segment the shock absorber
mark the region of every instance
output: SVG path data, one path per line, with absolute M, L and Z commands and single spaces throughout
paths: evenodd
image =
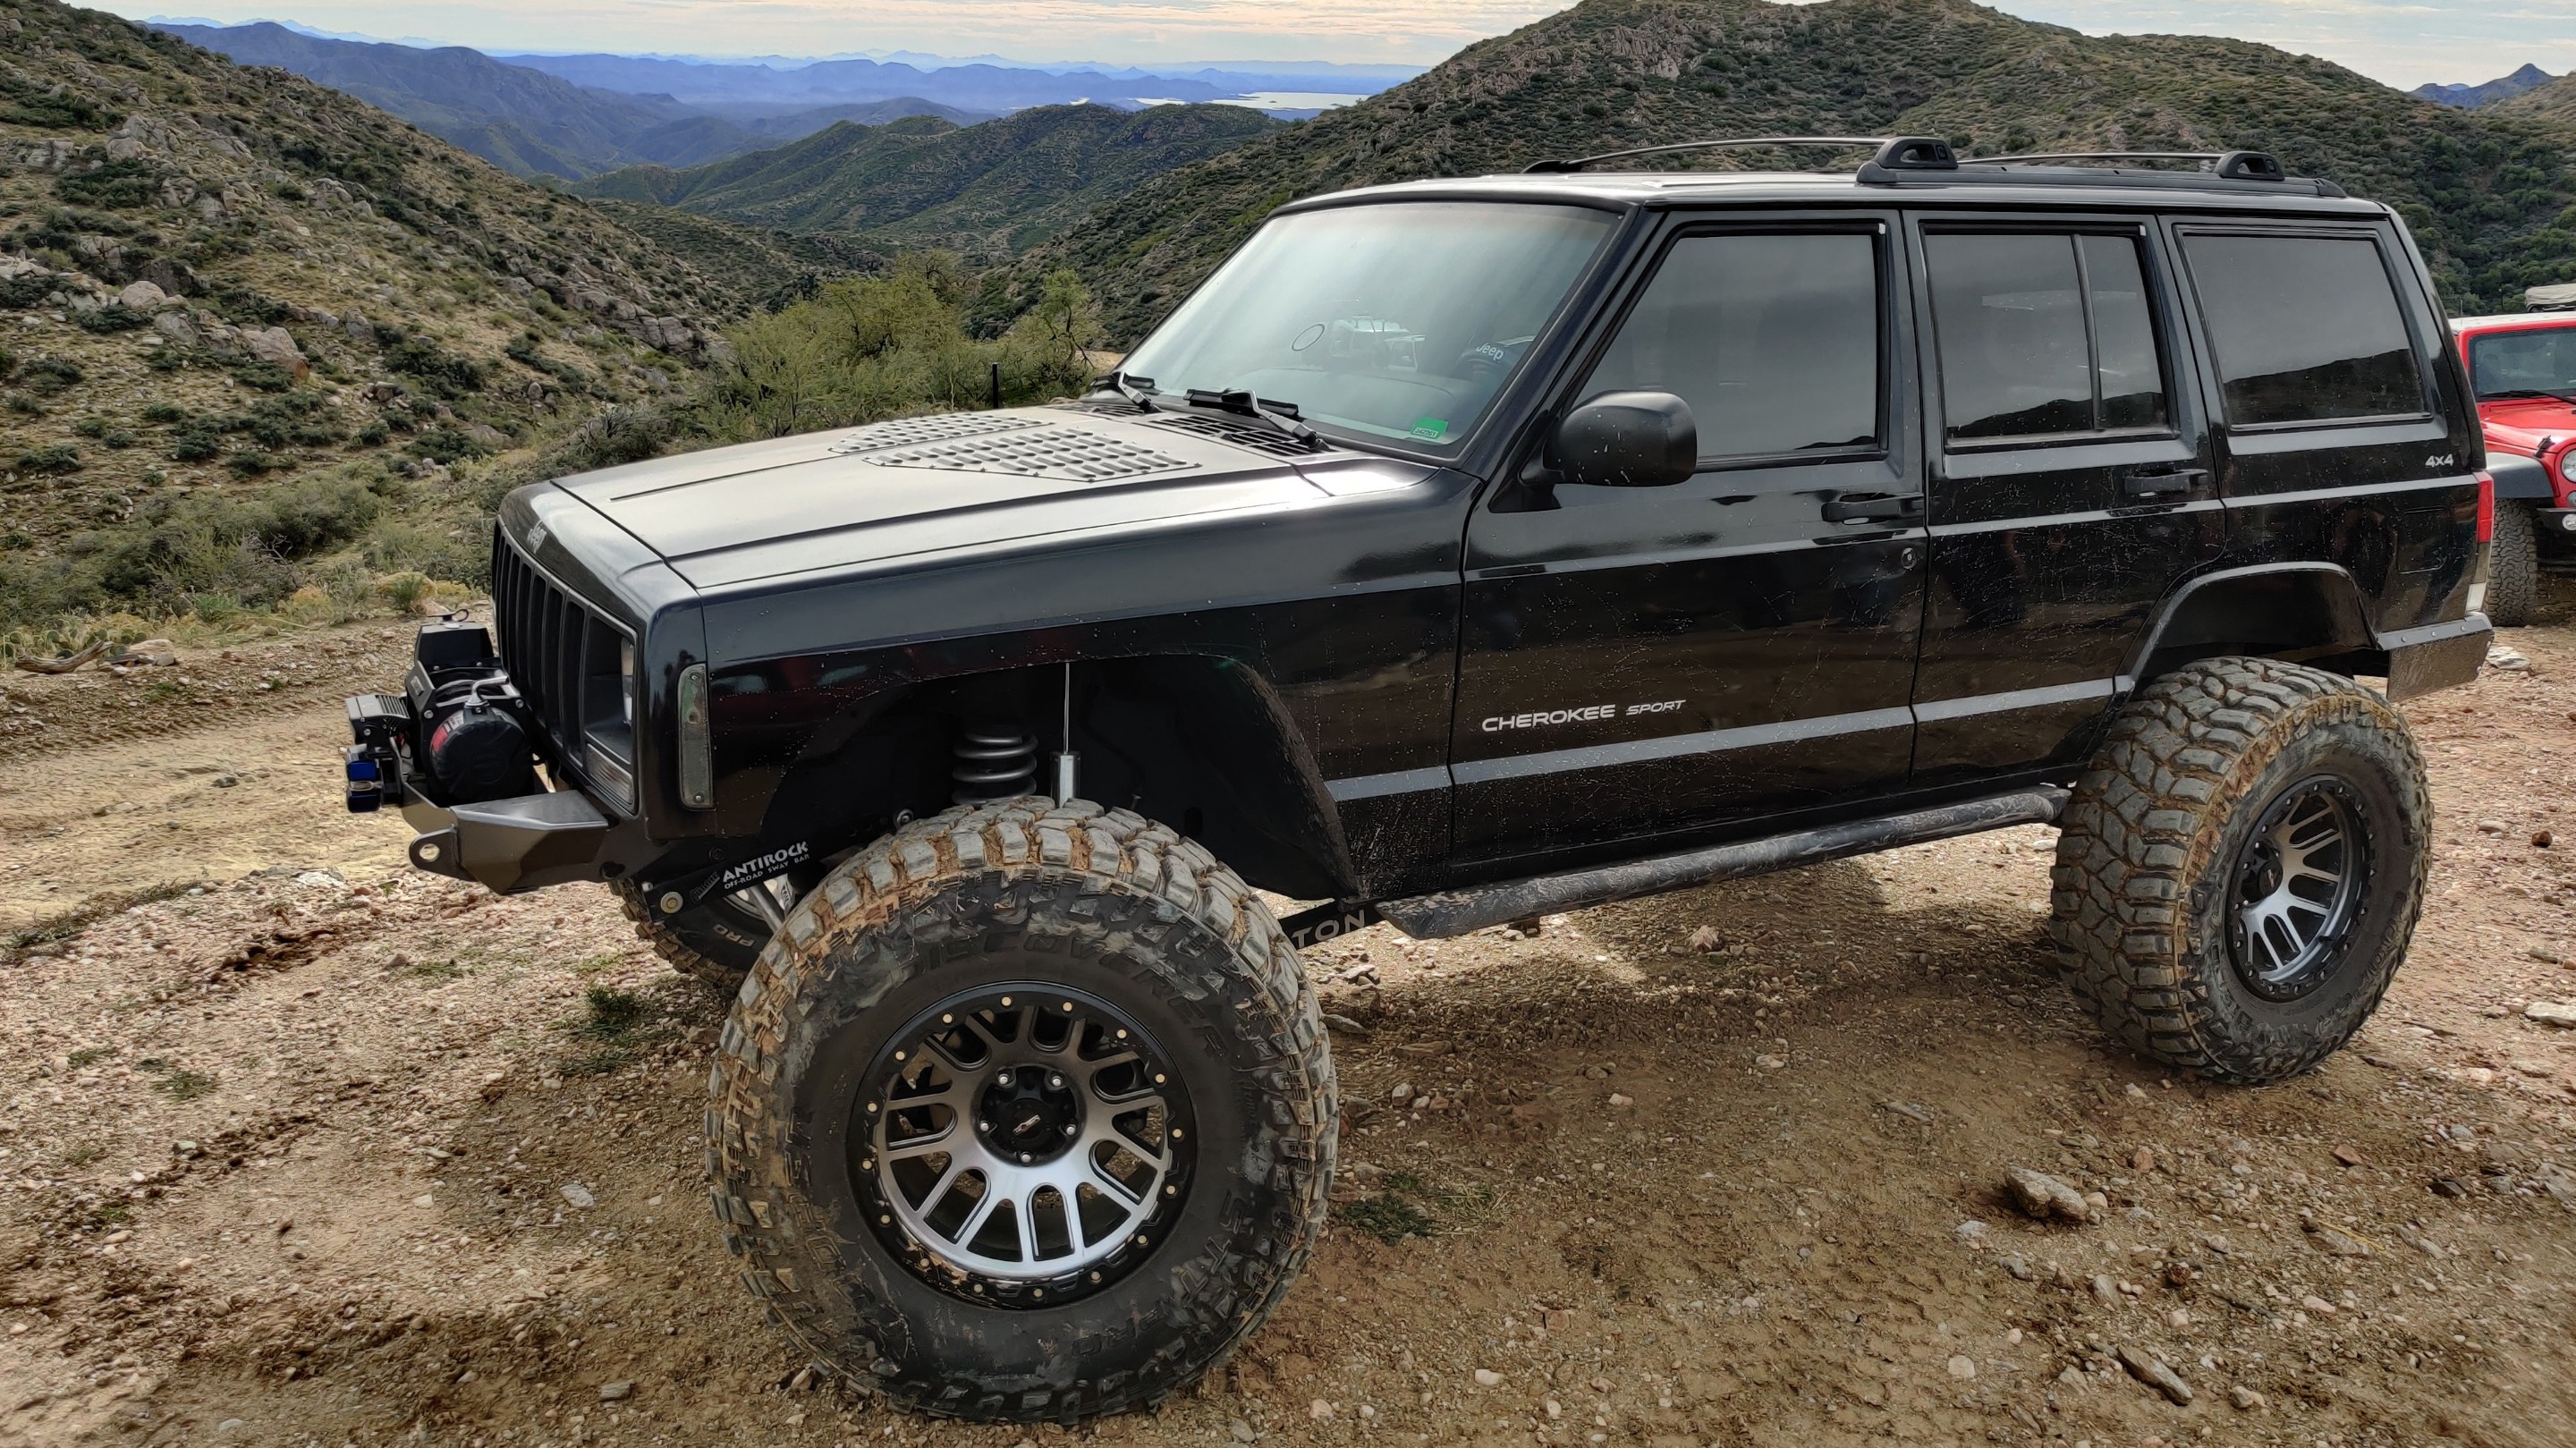
M 951 801 L 962 804 L 1034 794 L 1038 768 L 1036 740 L 1013 726 L 986 725 L 970 727 L 952 748 L 956 762 L 951 773 L 956 788 Z

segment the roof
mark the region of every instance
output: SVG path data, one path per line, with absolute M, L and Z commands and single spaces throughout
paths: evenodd
M 2549 311 L 2460 318 L 2453 318 L 2450 324 L 2455 334 L 2482 332 L 2576 327 L 2576 311 Z
M 2231 181 L 2201 173 L 2086 166 L 1981 166 L 1969 161 L 1954 171 L 1891 183 L 1866 183 L 1853 173 L 1783 172 L 1653 171 L 1517 174 L 1410 181 L 1328 194 L 1292 203 L 1282 211 L 1364 202 L 1422 199 L 1495 200 L 1654 207 L 1700 203 L 1864 204 L 2035 205 L 2108 209 L 2237 209 L 2365 216 L 2385 215 L 2386 208 L 2374 202 L 2317 194 L 2314 183 Z

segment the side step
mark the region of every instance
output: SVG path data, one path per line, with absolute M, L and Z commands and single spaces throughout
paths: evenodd
M 1566 873 L 1381 902 L 1374 906 L 1374 914 L 1417 939 L 1449 938 L 1506 923 L 1915 844 L 2025 824 L 2054 823 L 2070 793 L 2058 786 L 2040 786 L 2007 794 Z M 1353 907 L 1329 906 L 1307 914 L 1353 915 Z

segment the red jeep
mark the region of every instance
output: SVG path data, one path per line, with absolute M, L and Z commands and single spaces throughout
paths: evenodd
M 2495 527 L 2483 610 L 2496 626 L 2519 626 L 2527 620 L 2534 598 L 2539 553 L 2545 548 L 2556 555 L 2576 547 L 2576 420 L 2576 310 L 2462 319 L 2452 322 L 2478 406 L 2495 486 Z

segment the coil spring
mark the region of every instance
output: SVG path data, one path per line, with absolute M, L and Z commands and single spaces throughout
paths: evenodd
M 956 787 L 951 802 L 962 804 L 1009 798 L 1035 793 L 1038 764 L 1036 739 L 1014 729 L 999 727 L 971 728 L 952 748 L 956 762 L 951 774 Z

